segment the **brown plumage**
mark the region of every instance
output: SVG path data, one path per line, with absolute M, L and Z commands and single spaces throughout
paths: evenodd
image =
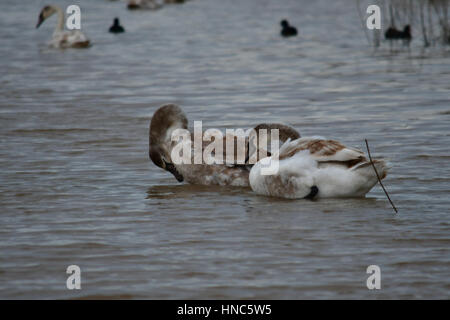
M 313 139 L 305 140 L 295 145 L 295 147 L 290 148 L 281 154 L 280 155 L 280 160 L 288 158 L 300 151 L 309 150 L 310 154 L 322 160 L 322 161 L 331 162 L 344 161 L 350 164 L 354 165 L 362 161 L 366 161 L 365 155 L 361 151 L 351 148 L 349 148 L 337 141 L 331 140 Z M 351 154 L 354 158 L 338 159 L 334 159 L 333 156 L 337 156 L 338 152 L 344 150 L 345 150 L 347 154 Z
M 172 132 L 177 129 L 182 129 L 187 130 L 188 126 L 188 120 L 181 108 L 173 104 L 169 104 L 161 107 L 155 112 L 150 123 L 149 136 L 149 156 L 153 163 L 159 167 L 170 172 L 176 177 L 178 181 L 185 181 L 192 184 L 200 184 L 209 185 L 213 184 L 224 185 L 233 185 L 248 186 L 248 180 L 249 170 L 253 163 L 249 163 L 249 140 L 248 136 L 240 137 L 235 135 L 230 137 L 234 147 L 234 154 L 232 155 L 227 152 L 226 139 L 224 139 L 222 146 L 224 164 L 204 164 L 194 164 L 194 133 L 190 132 L 192 147 L 191 154 L 192 158 L 191 164 L 174 164 L 171 157 L 171 153 L 176 143 L 171 141 Z M 282 142 L 288 139 L 295 139 L 301 135 L 294 129 L 286 125 L 276 124 L 260 124 L 255 127 L 257 134 L 260 129 L 279 129 L 279 131 Z M 211 141 L 202 141 L 202 155 L 205 150 L 214 140 L 212 137 Z M 213 153 L 212 156 L 220 156 Z M 237 158 L 240 153 L 241 158 Z

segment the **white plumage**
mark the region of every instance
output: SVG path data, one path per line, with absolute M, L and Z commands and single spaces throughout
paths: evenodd
M 251 170 L 249 178 L 250 185 L 254 192 L 264 195 L 286 198 L 326 198 L 359 197 L 365 196 L 377 182 L 376 174 L 371 164 L 366 158 L 363 152 L 356 149 L 346 147 L 337 141 L 306 137 L 284 143 L 277 154 L 272 155 L 272 157 L 263 159 L 256 163 Z M 373 160 L 381 179 L 386 176 L 388 168 L 384 160 Z M 278 170 L 275 174 L 264 175 L 263 167 L 270 159 L 274 166 L 278 165 Z
M 64 14 L 61 8 L 53 5 L 48 5 L 43 8 L 40 13 L 38 22 L 36 28 L 37 28 L 48 18 L 57 12 L 58 17 L 58 21 L 49 44 L 51 47 L 58 48 L 85 48 L 90 46 L 90 40 L 79 30 L 64 30 L 64 23 L 65 21 Z

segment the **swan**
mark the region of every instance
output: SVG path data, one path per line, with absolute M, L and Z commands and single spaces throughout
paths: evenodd
M 150 10 L 154 10 L 158 9 L 162 7 L 162 4 L 155 2 L 157 1 L 151 0 L 128 0 L 127 7 L 129 10 L 146 9 Z
M 286 142 L 280 147 L 279 152 L 258 161 L 251 169 L 249 176 L 250 185 L 253 191 L 258 194 L 277 197 L 294 199 L 305 198 L 309 199 L 320 198 L 364 197 L 378 181 L 371 163 L 367 159 L 362 151 L 344 146 L 340 142 L 319 137 L 305 137 Z M 384 160 L 379 159 L 373 161 L 381 179 L 385 178 L 389 169 Z M 263 175 L 262 168 L 272 162 L 278 165 L 278 171 L 270 174 Z
M 167 104 L 159 108 L 154 114 L 150 122 L 149 135 L 149 158 L 155 165 L 173 174 L 177 181 L 200 185 L 224 185 L 249 187 L 249 182 L 248 178 L 251 165 L 248 161 L 249 156 L 253 156 L 254 152 L 250 154 L 248 137 L 245 138 L 245 147 L 246 159 L 241 163 L 237 161 L 237 157 L 229 159 L 224 153 L 225 164 L 207 164 L 203 160 L 201 164 L 195 164 L 194 157 L 194 152 L 191 152 L 192 158 L 191 164 L 176 164 L 172 159 L 171 155 L 174 148 L 177 143 L 171 140 L 172 134 L 177 129 L 188 129 L 188 120 L 185 114 L 180 107 L 174 104 Z M 280 124 L 260 124 L 254 128 L 257 130 L 277 128 L 280 132 L 279 136 L 280 141 L 283 142 L 288 139 L 294 139 L 300 136 L 293 128 Z M 202 153 L 210 142 L 206 142 L 202 141 Z M 190 139 L 188 148 L 193 151 L 193 147 Z M 192 132 L 189 132 L 190 137 L 193 141 Z M 236 136 L 231 137 L 236 143 Z M 226 151 L 225 145 L 222 151 Z M 235 146 L 236 154 L 237 156 L 237 150 Z
M 281 34 L 283 37 L 287 37 L 296 36 L 297 34 L 298 33 L 296 28 L 290 25 L 288 21 L 286 20 L 282 20 L 280 23 L 282 27 Z
M 50 42 L 50 46 L 57 48 L 85 48 L 90 46 L 90 41 L 81 31 L 77 30 L 64 30 L 64 24 L 65 20 L 63 10 L 57 6 L 53 5 L 47 5 L 41 10 L 36 28 L 38 28 L 44 21 L 55 13 L 57 13 L 58 17 L 58 22 L 54 31 L 52 38 Z

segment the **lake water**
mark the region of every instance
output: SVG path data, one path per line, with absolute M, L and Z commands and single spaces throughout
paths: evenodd
M 419 40 L 413 41 L 411 49 L 391 54 L 386 43 L 377 52 L 368 47 L 354 1 L 247 0 L 195 0 L 182 5 L 172 5 L 155 12 L 129 12 L 122 1 L 58 1 L 59 5 L 79 4 L 82 11 L 82 31 L 93 41 L 90 49 L 57 50 L 46 47 L 56 23 L 55 16 L 35 30 L 39 12 L 45 1 L 0 1 L 0 139 L 0 298 L 50 299 L 91 298 L 176 298 L 271 299 L 338 298 L 343 299 L 450 298 L 450 152 L 450 50 L 438 47 L 423 51 Z M 260 122 L 288 122 L 305 135 L 322 135 L 365 150 L 363 138 L 368 138 L 373 156 L 387 157 L 393 167 L 384 182 L 400 212 L 396 215 L 378 185 L 364 199 L 286 200 L 258 196 L 247 188 L 203 187 L 177 183 L 172 175 L 153 165 L 148 158 L 148 125 L 153 113 L 162 103 L 179 103 L 191 121 L 202 120 L 204 128 L 248 128 Z M 73 264 L 81 266 L 81 290 L 66 289 L 66 268 Z M 378 265 L 381 269 L 381 290 L 367 290 L 367 266 Z M 299 37 L 288 39 L 279 38 L 279 20 L 286 18 L 299 29 Z M 116 36 L 106 32 L 117 15 L 128 32 Z

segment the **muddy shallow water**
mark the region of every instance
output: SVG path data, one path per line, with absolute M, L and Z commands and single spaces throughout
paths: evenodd
M 124 1 L 76 1 L 82 7 L 82 29 L 94 44 L 87 50 L 57 50 L 46 47 L 57 18 L 45 22 L 38 30 L 34 29 L 43 1 L 0 3 L 0 39 L 0 139 L 0 298 L 260 298 L 264 299 L 333 298 L 450 298 L 449 146 L 450 142 L 450 55 L 448 49 L 436 48 L 424 51 L 413 41 L 411 49 L 391 54 L 386 45 L 374 52 L 366 43 L 353 1 L 281 1 L 195 0 L 182 5 L 168 6 L 156 12 L 127 12 Z M 348 145 L 364 149 L 364 137 L 369 140 L 373 155 L 387 157 L 393 167 L 384 182 L 400 212 L 395 215 L 378 185 L 364 199 L 286 200 L 257 196 L 247 188 L 204 187 L 181 184 L 148 161 L 148 123 L 158 106 L 170 102 L 181 105 L 191 121 L 202 120 L 205 127 L 224 128 L 246 128 L 264 121 L 288 122 L 305 135 L 319 135 L 337 139 Z M 72 264 L 81 266 L 82 290 L 66 290 L 66 267 Z M 366 289 L 366 267 L 373 264 L 381 266 L 382 290 Z M 278 22 L 286 17 L 300 30 L 299 38 L 280 39 Z M 115 16 L 119 16 L 127 32 L 116 37 L 106 32 Z

